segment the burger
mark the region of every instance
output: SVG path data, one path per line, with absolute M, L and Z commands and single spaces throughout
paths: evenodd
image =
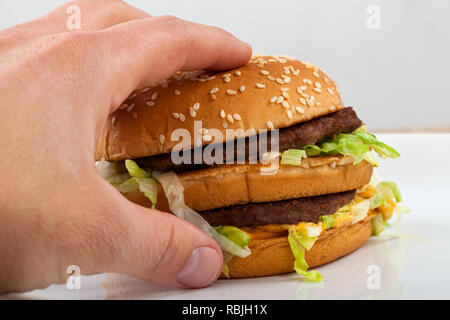
M 110 117 L 97 144 L 95 155 L 100 174 L 128 199 L 141 205 L 172 213 L 198 227 L 216 240 L 223 250 L 225 262 L 222 277 L 237 278 L 276 275 L 295 271 L 314 282 L 323 279 L 318 272 L 310 269 L 330 262 L 348 254 L 363 245 L 370 236 L 381 232 L 394 212 L 403 212 L 402 199 L 396 184 L 390 181 L 380 182 L 373 178 L 373 168 L 378 165 L 371 151 L 384 158 L 397 158 L 399 153 L 369 133 L 353 108 L 344 106 L 336 83 L 314 64 L 279 55 L 275 56 L 254 56 L 246 66 L 223 72 L 195 71 L 177 73 L 165 81 L 135 90 Z

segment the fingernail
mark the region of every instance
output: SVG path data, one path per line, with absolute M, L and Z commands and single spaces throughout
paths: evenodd
M 199 288 L 207 286 L 213 282 L 219 275 L 222 268 L 222 259 L 217 251 L 209 247 L 198 247 L 192 251 L 190 258 L 182 270 L 177 277 L 178 282 L 186 286 L 193 288 Z

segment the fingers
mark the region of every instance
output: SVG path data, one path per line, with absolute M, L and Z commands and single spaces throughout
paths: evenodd
M 87 240 L 76 240 L 81 243 L 92 243 L 91 250 L 72 250 L 78 252 L 76 260 L 80 262 L 83 266 L 81 270 L 83 274 L 103 272 L 111 272 L 127 274 L 140 279 L 164 285 L 198 288 L 207 286 L 214 282 L 221 273 L 223 264 L 220 248 L 214 240 L 195 227 L 171 214 L 145 208 L 131 203 L 102 179 L 95 191 L 96 204 L 90 209 L 91 223 L 83 229 L 91 231 L 83 235 Z M 67 264 L 75 264 L 68 260 Z
M 11 34 L 14 35 L 14 41 L 18 43 L 44 36 L 63 32 L 76 31 L 102 30 L 127 21 L 143 19 L 150 17 L 147 13 L 132 6 L 120 0 L 77 0 L 66 3 L 44 16 L 29 22 L 11 28 Z
M 97 49 L 102 53 L 106 52 L 110 54 L 109 63 L 104 71 L 105 77 L 110 82 L 111 94 L 115 98 L 112 103 L 115 108 L 126 98 L 131 91 L 138 87 L 166 79 L 179 70 L 188 70 L 209 69 L 220 70 L 233 68 L 247 63 L 251 55 L 251 47 L 231 34 L 219 28 L 189 22 L 170 16 L 162 16 L 121 24 L 101 31 L 96 34 Z

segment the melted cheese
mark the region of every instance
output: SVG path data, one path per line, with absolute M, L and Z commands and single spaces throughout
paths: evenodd
M 271 224 L 262 226 L 241 228 L 250 235 L 252 239 L 257 240 L 288 236 L 288 229 L 295 227 L 299 232 L 308 232 L 308 228 L 315 228 L 319 227 L 323 232 L 325 229 L 324 223 L 321 221 L 317 223 L 305 222 L 301 222 L 296 225 L 282 224 Z M 357 191 L 355 198 L 349 206 L 350 207 L 366 199 L 368 199 L 375 195 L 375 189 L 372 185 L 367 185 Z M 396 204 L 391 202 L 386 206 L 381 207 L 374 210 L 370 210 L 368 214 L 375 214 L 379 212 L 386 216 L 391 215 Z M 348 213 L 337 216 L 335 221 L 336 223 L 336 227 L 342 226 L 344 224 L 351 223 L 355 217 Z

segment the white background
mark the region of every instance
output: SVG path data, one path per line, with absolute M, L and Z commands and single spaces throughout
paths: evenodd
M 275 0 L 167 0 L 163 1 L 131 0 L 128 2 L 154 15 L 171 14 L 182 18 L 225 28 L 253 45 L 255 53 L 283 54 L 295 56 L 303 60 L 311 61 L 326 71 L 339 83 L 345 104 L 357 107 L 358 114 L 373 129 L 391 129 L 413 127 L 450 126 L 450 0 L 391 0 L 387 1 L 375 0 Z M 60 0 L 0 0 L 0 29 L 35 18 L 64 3 Z M 370 5 L 378 5 L 381 10 L 381 30 L 369 30 L 365 24 L 369 16 L 366 11 Z

